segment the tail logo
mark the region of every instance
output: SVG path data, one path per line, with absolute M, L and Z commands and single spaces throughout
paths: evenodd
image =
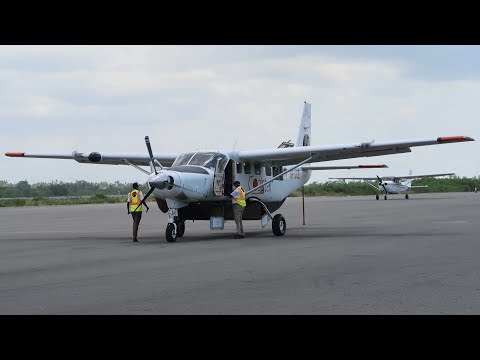
M 305 134 L 303 140 L 303 146 L 310 146 L 310 139 L 308 135 L 309 134 Z

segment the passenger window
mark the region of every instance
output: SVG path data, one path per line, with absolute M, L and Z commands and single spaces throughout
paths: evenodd
M 243 164 L 244 166 L 244 173 L 247 174 L 251 174 L 251 167 L 250 163 L 245 163 Z
M 279 174 L 283 172 L 283 167 L 279 166 L 281 167 L 274 167 L 272 168 L 273 172 L 273 176 L 277 176 Z M 278 180 L 283 180 L 283 175 L 277 178 L 275 179 Z
M 256 163 L 258 162 L 254 163 L 254 171 L 256 175 L 261 175 L 261 167 L 260 163 Z
M 236 166 L 236 170 L 237 174 L 241 174 L 242 172 L 242 163 L 238 163 L 237 161 Z
M 272 167 L 269 166 L 265 167 L 266 175 L 267 176 L 271 176 L 272 172 L 271 174 L 271 168 Z

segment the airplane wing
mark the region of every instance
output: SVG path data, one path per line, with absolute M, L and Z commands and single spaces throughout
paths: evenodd
M 411 152 L 410 147 L 443 144 L 457 142 L 474 141 L 472 137 L 462 136 L 451 136 L 449 137 L 440 137 L 433 139 L 409 140 L 372 143 L 362 143 L 358 145 L 305 146 L 299 147 L 277 148 L 261 150 L 253 150 L 237 151 L 236 155 L 240 161 L 256 161 L 268 166 L 274 166 L 295 165 L 303 161 L 310 163 L 337 160 L 360 157 L 368 157 Z M 7 152 L 5 156 L 18 157 L 60 159 L 71 159 L 81 163 L 124 165 L 130 162 L 131 164 L 149 166 L 149 154 L 119 153 L 101 153 L 97 152 L 85 153 L 75 151 L 71 153 L 40 153 L 18 152 Z M 179 153 L 154 153 L 153 157 L 164 166 L 171 166 Z
M 379 164 L 381 165 L 366 165 L 346 166 L 304 166 L 300 168 L 304 171 L 313 170 L 329 170 L 350 169 L 355 169 L 376 168 L 388 168 L 388 166 L 384 164 Z
M 455 173 L 445 173 L 441 174 L 435 174 L 417 175 L 411 175 L 401 176 L 397 176 L 394 178 L 401 179 L 409 179 L 424 178 L 437 177 L 442 176 L 455 175 Z M 381 177 L 384 178 L 386 177 Z
M 68 153 L 41 153 L 19 152 L 8 152 L 4 155 L 11 157 L 41 158 L 54 159 L 65 159 L 74 160 L 80 163 L 99 164 L 122 165 L 128 165 L 128 163 L 139 166 L 149 166 L 150 159 L 148 153 L 143 154 L 127 153 L 117 153 L 115 154 L 95 152 L 85 153 L 75 151 L 70 154 Z M 159 161 L 164 166 L 171 166 L 174 161 L 179 154 L 180 153 L 153 153 L 153 157 Z
M 457 142 L 475 141 L 473 138 L 466 136 L 451 136 L 426 139 L 390 141 L 384 142 L 324 146 L 306 146 L 257 150 L 236 151 L 239 161 L 254 161 L 259 162 L 267 166 L 277 166 L 296 165 L 303 161 L 310 163 L 337 160 L 352 158 L 377 156 L 412 152 L 411 147 L 445 144 Z M 307 161 L 306 160 L 313 156 L 313 158 Z
M 378 178 L 376 177 L 330 177 L 328 179 L 348 180 L 378 180 Z M 393 177 L 382 177 L 382 179 L 386 180 L 393 179 Z

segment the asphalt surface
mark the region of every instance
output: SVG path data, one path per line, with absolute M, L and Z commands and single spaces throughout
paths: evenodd
M 284 237 L 274 237 L 270 222 L 263 230 L 259 221 L 245 221 L 246 239 L 233 239 L 235 224 L 229 220 L 223 230 L 210 231 L 208 221 L 187 221 L 185 235 L 175 243 L 167 243 L 164 236 L 167 217 L 152 203 L 149 214 L 144 214 L 139 231 L 140 244 L 131 242 L 132 220 L 127 216 L 125 204 L 0 208 L 0 314 L 375 314 L 480 314 L 480 193 L 451 193 L 447 194 L 413 194 L 409 200 L 391 195 L 387 201 L 369 196 L 331 198 L 333 197 L 305 198 L 306 225 L 302 225 L 302 198 L 289 198 L 277 212 L 286 216 L 287 231 Z

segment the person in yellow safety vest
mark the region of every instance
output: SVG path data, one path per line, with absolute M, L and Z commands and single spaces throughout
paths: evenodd
M 127 209 L 128 213 L 132 215 L 133 223 L 133 242 L 138 242 L 137 236 L 138 230 L 142 215 L 142 203 L 144 199 L 144 195 L 138 188 L 138 183 L 136 182 L 132 184 L 134 190 L 128 193 L 127 205 Z M 145 201 L 143 204 L 146 208 L 146 212 L 148 212 L 149 208 Z
M 232 199 L 232 203 L 233 213 L 236 225 L 236 233 L 234 237 L 235 239 L 240 238 L 245 238 L 245 233 L 243 228 L 242 217 L 246 206 L 245 193 L 239 181 L 234 181 L 235 190 L 231 193 Z

